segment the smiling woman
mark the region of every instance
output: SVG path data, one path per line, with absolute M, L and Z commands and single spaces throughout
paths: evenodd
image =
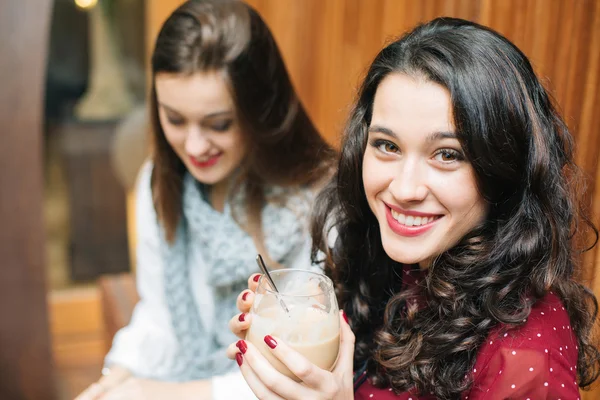
M 137 285 L 141 300 L 136 306 L 130 324 L 118 332 L 106 360 L 106 375 L 81 395 L 80 399 L 155 399 L 178 398 L 211 399 L 252 398 L 238 371 L 227 375 L 236 365 L 225 357 L 225 346 L 233 339 L 227 328 L 228 319 L 235 312 L 237 292 L 246 286 L 248 274 L 258 271 L 254 260 L 258 251 L 275 267 L 310 268 L 310 244 L 308 217 L 316 191 L 331 172 L 335 152 L 318 133 L 297 97 L 276 44 L 268 28 L 254 9 L 237 0 L 196 0 L 185 2 L 166 20 L 157 38 L 152 58 L 151 116 L 153 128 L 153 154 L 138 179 L 136 218 L 139 233 L 137 255 Z
M 591 334 L 599 307 L 596 298 L 576 280 L 579 252 L 573 234 L 589 220 L 579 207 L 574 185 L 579 175 L 572 156 L 572 138 L 524 54 L 504 37 L 489 28 L 461 19 L 439 18 L 419 26 L 382 49 L 371 64 L 346 127 L 338 172 L 316 201 L 313 257 L 333 280 L 340 305 L 348 319 L 342 324 L 339 360 L 332 372 L 309 362 L 284 341 L 264 337 L 274 356 L 303 381 L 294 383 L 271 367 L 250 343 L 241 340 L 229 347 L 228 356 L 236 358 L 250 387 L 261 398 L 359 400 L 400 400 L 579 399 L 579 387 L 587 388 L 599 376 L 600 354 Z M 232 318 L 231 330 L 242 338 L 246 326 Z M 254 297 L 248 296 L 248 301 L 238 303 L 244 313 Z
M 160 122 L 167 140 L 190 174 L 200 182 L 211 186 L 210 196 L 213 207 L 219 211 L 223 211 L 226 195 L 235 171 L 242 163 L 247 154 L 248 146 L 236 113 L 236 108 L 224 74 L 217 71 L 208 71 L 185 75 L 166 73 L 156 73 L 155 84 Z
M 585 388 L 598 377 L 600 355 L 590 336 L 597 310 L 597 299 L 574 279 L 578 263 L 573 230 L 589 221 L 579 208 L 572 183 L 579 177 L 572 156 L 572 138 L 524 54 L 503 36 L 483 26 L 460 19 L 440 18 L 419 26 L 382 50 L 375 58 L 364 81 L 348 125 L 337 176 L 322 196 L 323 201 L 312 236 L 326 255 L 325 264 L 334 281 L 356 337 L 354 364 L 357 373 L 355 399 L 392 398 L 486 399 L 491 398 L 579 399 L 578 385 Z M 340 235 L 332 251 L 327 246 L 328 228 L 334 226 Z M 336 220 L 331 222 L 331 210 L 336 210 Z
M 365 150 L 363 160 L 363 184 L 369 207 L 379 222 L 382 244 L 387 254 L 396 261 L 406 264 L 421 264 L 421 268 L 427 268 L 433 255 L 439 254 L 456 243 L 468 232 L 483 221 L 488 206 L 479 192 L 473 168 L 466 160 L 454 126 L 449 92 L 441 85 L 402 74 L 390 74 L 380 82 L 373 104 L 373 114 L 368 133 L 368 145 Z

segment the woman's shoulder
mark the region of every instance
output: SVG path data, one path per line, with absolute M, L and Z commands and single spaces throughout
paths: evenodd
M 503 333 L 501 342 L 505 343 L 515 344 L 545 347 L 552 344 L 573 339 L 575 338 L 571 326 L 569 315 L 560 298 L 553 292 L 549 292 L 546 296 L 536 302 L 532 307 L 529 316 L 521 326 Z M 495 333 L 498 334 L 505 328 L 501 326 L 497 328 Z
M 264 208 L 267 213 L 272 211 L 275 209 L 285 209 L 300 217 L 308 215 L 311 208 L 314 202 L 316 194 L 314 190 L 306 185 L 285 186 L 277 186 L 272 185 L 265 187 L 265 198 L 266 202 Z
M 533 305 L 529 316 L 522 325 L 512 329 L 506 326 L 501 325 L 492 330 L 480 351 L 480 356 L 506 348 L 516 351 L 523 349 L 535 350 L 545 353 L 555 352 L 565 355 L 569 355 L 572 362 L 576 363 L 577 357 L 577 340 L 573 331 L 568 313 L 561 300 L 555 293 L 551 292 Z
M 154 163 L 149 159 L 144 162 L 140 168 L 137 176 L 136 183 L 136 190 L 139 194 L 140 191 L 147 191 L 151 192 L 151 182 L 152 174 L 154 167 Z
M 151 183 L 154 164 L 149 160 L 142 165 L 138 174 L 136 185 L 136 206 L 137 224 L 146 224 L 150 221 L 156 221 L 156 213 L 154 207 L 152 188 Z
M 525 393 L 536 393 L 549 390 L 553 393 L 577 393 L 576 372 L 578 357 L 578 342 L 572 328 L 568 313 L 559 297 L 551 292 L 535 303 L 527 320 L 520 326 L 510 329 L 506 326 L 501 325 L 492 330 L 479 350 L 473 370 L 474 385 L 471 394 L 492 390 L 496 392 Z

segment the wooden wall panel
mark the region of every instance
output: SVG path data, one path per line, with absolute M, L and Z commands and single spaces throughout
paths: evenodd
M 42 189 L 42 112 L 44 80 L 52 0 L 14 0 L 2 2 L 0 14 L 0 100 L 0 219 L 2 223 L 0 234 L 0 399 L 20 400 L 55 399 L 46 299 Z
M 154 42 L 163 23 L 176 7 L 183 3 L 186 0 L 146 0 L 145 9 L 145 16 L 146 22 L 145 26 L 146 32 L 146 49 L 147 59 L 149 63 L 151 52 L 154 46 Z
M 369 63 L 387 40 L 400 34 L 417 24 L 442 15 L 465 18 L 487 25 L 508 37 L 528 56 L 562 112 L 576 140 L 576 160 L 589 179 L 585 200 L 590 204 L 595 224 L 600 226 L 600 183 L 600 166 L 597 161 L 600 145 L 600 0 L 246 0 L 258 10 L 271 28 L 284 56 L 293 81 L 305 106 L 321 131 L 332 142 L 336 144 L 355 94 L 357 86 Z M 600 274 L 595 274 L 600 262 L 600 251 L 595 248 L 585 255 L 583 280 L 600 296 Z M 155 4 L 153 21 L 160 21 L 159 13 L 171 11 L 181 0 L 146 0 Z M 584 394 L 585 399 L 600 398 L 600 393 Z

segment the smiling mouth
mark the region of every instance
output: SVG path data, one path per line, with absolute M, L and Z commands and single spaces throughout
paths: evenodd
M 444 216 L 442 215 L 430 215 L 432 214 L 413 215 L 405 214 L 392 209 L 386 205 L 386 218 L 389 228 L 398 235 L 405 237 L 417 237 L 422 235 L 434 228 L 439 220 Z
M 418 227 L 427 225 L 442 217 L 441 215 L 421 216 L 405 215 L 407 214 L 400 213 L 388 207 L 390 211 L 392 218 L 400 224 L 409 227 Z
M 194 166 L 198 167 L 203 168 L 209 167 L 215 165 L 218 161 L 219 160 L 222 153 L 221 153 L 214 156 L 212 156 L 202 161 L 200 161 L 193 157 L 190 157 L 191 162 Z

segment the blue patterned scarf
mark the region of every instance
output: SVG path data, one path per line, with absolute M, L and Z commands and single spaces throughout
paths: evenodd
M 232 207 L 240 207 L 243 201 L 241 194 L 226 204 L 223 214 L 214 210 L 208 200 L 203 188 L 190 174 L 186 174 L 183 185 L 183 217 L 177 229 L 175 242 L 170 246 L 163 238 L 162 245 L 164 268 L 165 295 L 174 331 L 178 340 L 179 351 L 170 368 L 172 372 L 171 380 L 182 381 L 202 379 L 228 372 L 236 365 L 225 357 L 226 347 L 237 338 L 228 330 L 228 322 L 237 312 L 236 303 L 237 295 L 247 287 L 247 278 L 258 270 L 255 261 L 257 251 L 251 236 L 242 230 L 232 215 Z M 302 191 L 271 188 L 266 195 L 286 198 L 285 207 L 269 203 L 262 210 L 262 223 L 266 248 L 272 259 L 284 265 L 297 248 L 302 246 L 307 236 L 306 220 L 313 198 L 308 190 Z M 207 333 L 199 316 L 199 309 L 194 298 L 189 274 L 191 246 L 200 246 L 209 272 L 208 280 L 215 290 L 215 320 L 213 334 Z

